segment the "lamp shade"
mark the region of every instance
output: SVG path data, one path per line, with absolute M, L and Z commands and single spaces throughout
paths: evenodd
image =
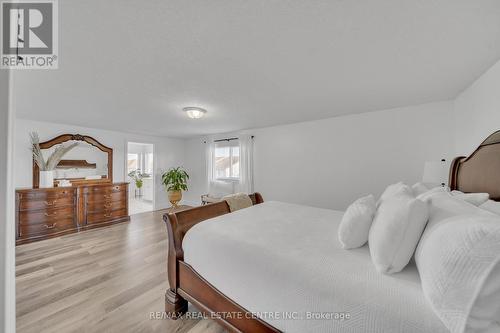
M 444 161 L 429 161 L 425 163 L 423 176 L 422 180 L 424 183 L 439 184 L 448 184 L 448 164 Z

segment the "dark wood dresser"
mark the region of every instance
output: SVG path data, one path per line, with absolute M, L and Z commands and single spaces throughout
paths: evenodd
M 70 187 L 60 187 L 40 189 L 16 189 L 16 244 L 20 244 L 76 232 L 87 229 L 130 220 L 128 213 L 128 183 L 104 183 L 100 184 L 89 184 Z

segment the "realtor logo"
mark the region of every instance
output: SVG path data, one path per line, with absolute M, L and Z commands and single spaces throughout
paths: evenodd
M 2 1 L 1 5 L 2 31 L 1 35 L 2 39 L 1 44 L 1 68 L 26 69 L 57 69 L 58 65 L 58 39 L 57 4 L 56 0 L 26 0 L 22 1 L 18 0 L 16 1 Z

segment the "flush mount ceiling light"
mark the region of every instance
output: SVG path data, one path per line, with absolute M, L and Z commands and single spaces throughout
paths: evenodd
M 183 110 L 188 116 L 189 117 L 193 119 L 197 119 L 203 117 L 206 112 L 208 112 L 204 109 L 199 107 L 187 107 L 183 108 Z

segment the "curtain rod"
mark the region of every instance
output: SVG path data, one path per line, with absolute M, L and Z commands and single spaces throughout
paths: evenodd
M 229 138 L 214 140 L 214 142 L 221 142 L 225 141 L 230 142 L 228 141 L 238 140 L 238 138 L 236 137 L 231 137 L 233 138 Z
M 215 140 L 212 142 L 221 142 L 225 141 L 230 142 L 228 141 L 238 140 L 238 138 L 236 137 L 230 137 L 232 138 L 228 138 Z M 253 139 L 254 137 L 252 134 L 251 138 Z

